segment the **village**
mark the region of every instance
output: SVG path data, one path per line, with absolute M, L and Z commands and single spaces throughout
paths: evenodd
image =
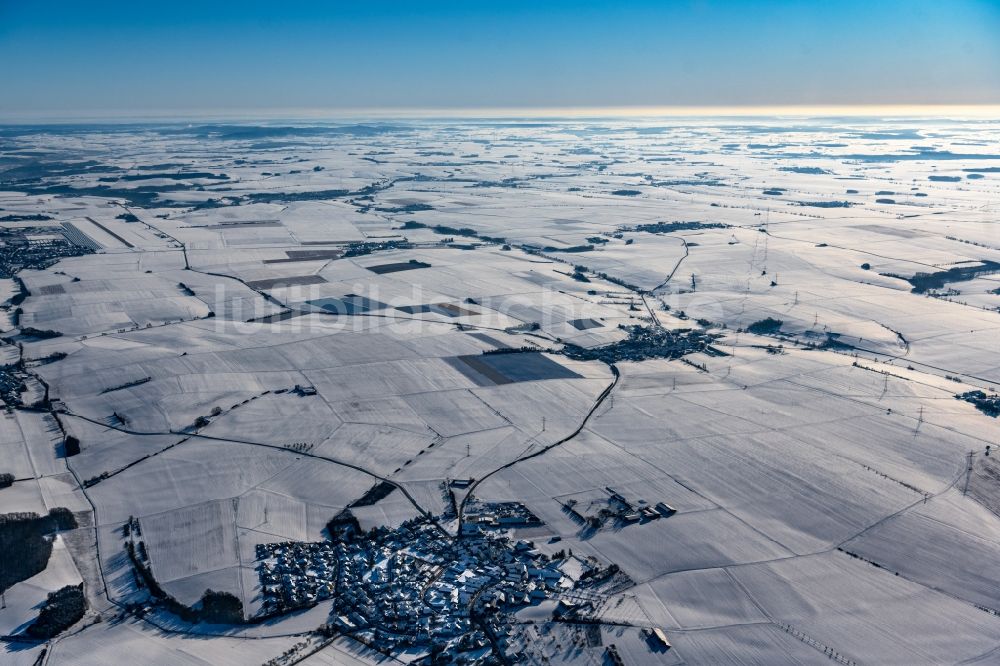
M 619 572 L 613 564 L 603 568 L 560 551 L 551 557 L 540 552 L 531 541 L 513 539 L 509 532 L 486 528 L 500 521 L 477 508 L 479 518 L 457 538 L 443 533 L 435 523 L 422 519 L 408 522 L 396 529 L 377 528 L 362 533 L 347 519 L 331 530 L 330 542 L 286 542 L 257 545 L 258 570 L 264 597 L 263 614 L 282 613 L 333 598 L 331 623 L 336 629 L 381 650 L 426 647 L 428 659 L 466 663 L 500 663 L 511 641 L 513 612 L 549 599 L 559 601 L 556 612 L 568 617 L 582 617 L 593 604 L 581 601 L 580 590 L 595 588 Z M 519 514 L 506 505 L 498 512 L 506 519 Z

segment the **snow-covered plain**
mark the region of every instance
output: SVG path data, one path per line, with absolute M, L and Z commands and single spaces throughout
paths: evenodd
M 620 567 L 632 582 L 598 605 L 598 644 L 574 649 L 578 629 L 546 621 L 521 627 L 513 640 L 530 660 L 601 664 L 613 643 L 623 663 L 994 663 L 1000 653 L 1000 517 L 973 497 L 1000 497 L 1000 483 L 977 475 L 975 493 L 965 493 L 968 465 L 1000 440 L 999 423 L 954 394 L 1000 387 L 1000 273 L 988 270 L 956 280 L 962 269 L 1000 261 L 1000 122 L 933 119 L 756 119 L 434 121 L 375 124 L 6 128 L 0 136 L 0 219 L 5 227 L 75 228 L 103 249 L 18 273 L 28 291 L 17 326 L 59 331 L 59 338 L 26 338 L 8 324 L 39 399 L 47 388 L 52 409 L 0 414 L 0 469 L 17 480 L 0 493 L 2 513 L 70 508 L 80 517 L 71 548 L 60 539 L 46 571 L 9 589 L 0 619 L 9 633 L 33 618 L 45 592 L 83 579 L 92 613 L 49 646 L 48 664 L 105 663 L 128 651 L 140 663 L 247 663 L 309 652 L 328 607 L 241 627 L 189 625 L 171 616 L 123 617 L 126 605 L 145 603 L 124 553 L 123 524 L 138 517 L 154 576 L 180 602 L 193 605 L 208 588 L 238 596 L 248 616 L 262 609 L 254 546 L 260 543 L 321 540 L 327 521 L 384 479 L 398 490 L 354 512 L 365 529 L 446 512 L 448 480 L 486 478 L 473 492 L 482 501 L 521 501 L 545 524 L 521 535 L 546 552 L 565 550 Z M 591 348 L 619 341 L 634 325 L 715 332 L 721 354 L 607 363 L 573 360 L 559 353 L 567 344 Z M 565 506 L 599 506 L 610 489 L 651 505 L 663 500 L 678 511 L 667 518 L 588 529 Z M 375 663 L 384 657 L 343 637 L 305 659 L 304 664 Z M 506 347 L 532 352 L 522 364 L 467 362 Z M 9 641 L 3 661 L 33 663 L 39 649 Z M 952 277 L 922 294 L 907 279 L 952 269 Z M 641 630 L 666 630 L 674 648 L 657 653 Z M 766 317 L 781 321 L 780 332 L 759 336 L 744 329 Z M 79 438 L 81 453 L 65 458 L 62 435 Z M 4 299 L 18 290 L 4 279 Z

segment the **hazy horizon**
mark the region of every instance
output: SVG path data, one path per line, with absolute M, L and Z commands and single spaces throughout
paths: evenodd
M 795 119 L 813 120 L 848 119 L 890 120 L 901 122 L 931 119 L 975 120 L 1000 118 L 1000 104 L 952 105 L 881 105 L 857 104 L 833 106 L 794 105 L 769 107 L 755 106 L 565 107 L 535 108 L 513 107 L 462 107 L 427 109 L 391 108 L 351 109 L 256 109 L 243 111 L 208 109 L 149 110 L 143 112 L 98 110 L 73 114 L 58 112 L 0 112 L 0 125 L 71 124 L 126 124 L 204 122 L 237 123 L 320 123 L 463 120 L 467 121 L 600 120 L 626 119 L 636 121 L 686 120 Z

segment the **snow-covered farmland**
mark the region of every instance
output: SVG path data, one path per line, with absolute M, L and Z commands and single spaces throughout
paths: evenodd
M 271 543 L 329 544 L 345 523 L 371 535 L 428 520 L 438 543 L 459 544 L 483 524 L 468 515 L 498 505 L 520 552 L 562 564 L 563 586 L 514 613 L 489 615 L 504 632 L 476 649 L 550 663 L 991 663 L 1000 649 L 1000 487 L 994 461 L 1000 428 L 991 410 L 1000 382 L 1000 243 L 995 226 L 1000 128 L 994 121 L 774 119 L 576 120 L 521 124 L 469 120 L 390 123 L 9 130 L 10 159 L 34 171 L 31 180 L 0 176 L 0 231 L 38 247 L 61 238 L 83 250 L 54 262 L 36 261 L 0 278 L 4 413 L 0 415 L 0 470 L 13 478 L 0 492 L 3 514 L 70 508 L 79 527 L 59 533 L 44 571 L 7 588 L 0 633 L 22 633 L 49 592 L 82 580 L 92 609 L 74 629 L 50 645 L 47 663 L 105 663 L 126 651 L 149 663 L 247 663 L 290 654 L 308 664 L 376 663 L 388 627 L 361 628 L 338 604 L 364 609 L 347 572 L 299 557 L 305 579 L 333 581 L 329 593 L 288 614 L 264 603 L 292 576 L 261 581 Z M 433 543 L 412 543 L 404 550 L 429 575 L 403 617 L 441 616 L 429 589 L 454 573 L 435 560 Z M 197 614 L 207 589 L 234 597 L 244 621 L 221 624 L 182 618 L 165 597 Z M 705 336 L 697 349 L 651 349 L 635 331 Z M 3 659 L 31 664 L 41 651 L 10 642 Z M 387 575 L 389 558 L 372 551 L 364 584 Z M 410 604 L 400 586 L 368 605 Z M 486 596 L 455 588 L 467 614 Z M 584 571 L 609 573 L 609 583 L 587 587 Z M 340 638 L 308 633 L 321 625 L 337 626 Z M 394 655 L 410 662 L 424 649 L 413 646 Z

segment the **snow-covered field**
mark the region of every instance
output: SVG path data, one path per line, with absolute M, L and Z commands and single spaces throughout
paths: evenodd
M 351 509 L 365 530 L 430 515 L 452 536 L 458 529 L 448 492 L 461 502 L 469 479 L 479 501 L 521 501 L 544 525 L 516 533 L 547 553 L 565 550 L 619 567 L 629 581 L 596 606 L 587 647 L 578 628 L 552 620 L 548 605 L 531 609 L 537 625 L 514 625 L 510 645 L 537 662 L 603 663 L 612 644 L 624 664 L 811 663 L 895 664 L 994 663 L 1000 653 L 1000 515 L 1000 477 L 979 474 L 967 493 L 968 470 L 1000 441 L 1000 422 L 954 395 L 1000 385 L 1000 122 L 933 119 L 699 119 L 664 120 L 432 121 L 387 124 L 2 128 L 0 148 L 0 226 L 61 234 L 68 224 L 101 250 L 19 271 L 27 297 L 11 306 L 19 285 L 2 279 L 5 366 L 25 373 L 24 407 L 0 413 L 0 471 L 16 478 L 0 495 L 0 513 L 72 509 L 81 527 L 58 536 L 46 571 L 7 589 L 0 633 L 15 634 L 31 622 L 48 592 L 83 580 L 92 613 L 48 646 L 48 664 L 109 663 L 128 653 L 138 663 L 254 663 L 291 651 L 307 665 L 373 663 L 385 658 L 347 636 L 326 645 L 310 632 L 329 620 L 329 605 L 244 626 L 189 624 L 159 609 L 139 618 L 149 599 L 125 554 L 124 524 L 138 518 L 152 576 L 180 603 L 195 606 L 207 588 L 233 594 L 250 617 L 262 610 L 256 544 L 323 540 L 327 522 L 382 482 L 393 492 Z M 632 325 L 670 331 L 694 328 L 717 336 L 712 349 L 675 359 L 580 360 L 565 352 L 621 342 Z M 586 525 L 568 507 L 598 511 L 612 494 L 676 509 L 669 517 Z M 41 648 L 10 640 L 0 661 L 34 663 Z M 659 653 L 644 631 L 665 630 L 674 647 Z M 18 335 L 28 327 L 62 334 L 46 338 Z M 80 453 L 66 457 L 65 437 L 79 439 Z

